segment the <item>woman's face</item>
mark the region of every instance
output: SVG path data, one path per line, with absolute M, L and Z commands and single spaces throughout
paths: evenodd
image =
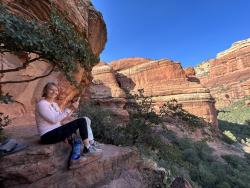
M 48 88 L 47 93 L 47 99 L 53 100 L 56 99 L 57 95 L 58 97 L 59 92 L 57 87 L 52 85 L 52 86 Z

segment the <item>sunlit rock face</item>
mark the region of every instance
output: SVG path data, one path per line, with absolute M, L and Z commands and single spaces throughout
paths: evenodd
M 139 58 L 126 58 L 118 60 L 113 61 L 109 63 L 110 65 L 111 67 L 112 65 L 113 70 L 117 71 L 128 68 L 132 67 L 136 65 L 138 65 L 151 61 L 151 59 L 141 58 L 137 57 Z
M 95 101 L 100 105 L 110 110 L 116 114 L 122 117 L 122 122 L 127 122 L 128 120 L 128 112 L 125 110 L 126 98 L 125 92 L 120 88 L 116 79 L 114 69 L 113 71 L 112 67 L 107 64 L 103 63 L 99 63 L 99 64 L 94 67 L 93 66 L 92 73 L 93 79 L 92 83 L 88 89 L 87 93 L 89 98 L 90 99 Z
M 195 68 L 197 77 L 200 79 L 201 84 L 210 89 L 211 94 L 216 100 L 216 107 L 219 108 L 224 107 L 228 105 L 234 101 L 241 98 L 245 96 L 250 96 L 250 39 L 240 41 L 236 42 L 228 49 L 218 54 L 216 58 L 208 61 L 201 64 Z
M 56 0 L 52 1 L 48 0 L 40 1 L 36 1 L 22 0 L 18 1 L 12 0 L 1 0 L 11 12 L 19 16 L 21 16 L 27 19 L 35 19 L 42 22 L 48 19 L 51 9 L 51 2 L 59 10 L 59 14 L 63 14 L 67 13 L 66 19 L 75 26 L 75 29 L 88 41 L 93 53 L 98 57 L 103 49 L 107 39 L 107 35 L 106 26 L 100 12 L 96 11 L 91 2 L 87 0 L 70 0 L 66 1 Z M 13 97 L 16 102 L 6 105 L 0 103 L 0 111 L 10 115 L 13 118 L 27 114 L 33 114 L 35 102 L 41 98 L 42 89 L 46 83 L 52 81 L 58 84 L 60 89 L 59 102 L 63 108 L 78 92 L 76 88 L 70 84 L 62 74 L 58 72 L 53 72 L 50 76 L 30 82 L 18 84 L 10 84 L 2 85 L 2 89 L 4 93 L 8 93 L 13 96 Z M 48 62 L 36 61 L 31 64 L 24 70 L 16 72 L 5 74 L 1 81 L 12 80 L 22 80 L 29 79 L 33 77 L 43 75 L 49 72 L 52 66 Z M 21 65 L 25 60 L 26 54 L 18 55 L 9 54 L 5 53 L 6 54 L 0 54 L 0 65 L 4 68 L 13 68 Z M 85 88 L 89 85 L 92 79 L 91 73 L 80 67 L 74 74 L 75 80 Z
M 116 77 L 118 84 L 123 90 L 131 92 L 131 93 L 136 92 L 140 89 L 144 89 L 144 94 L 147 96 L 152 96 L 153 101 L 156 106 L 159 106 L 165 102 L 169 100 L 174 98 L 183 104 L 183 107 L 190 112 L 203 118 L 217 126 L 217 120 L 216 111 L 214 105 L 214 100 L 211 96 L 209 90 L 204 87 L 195 80 L 191 81 L 188 80 L 190 76 L 194 76 L 192 71 L 186 72 L 183 70 L 180 64 L 167 59 L 163 59 L 155 61 L 139 58 L 134 59 L 132 58 L 111 62 L 110 64 L 116 72 Z M 121 61 L 125 62 L 125 66 Z

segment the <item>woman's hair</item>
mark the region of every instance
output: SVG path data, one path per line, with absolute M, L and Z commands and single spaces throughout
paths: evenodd
M 48 89 L 52 87 L 53 86 L 58 87 L 57 84 L 56 84 L 53 82 L 49 82 L 44 86 L 42 94 L 42 97 L 47 97 L 48 91 Z

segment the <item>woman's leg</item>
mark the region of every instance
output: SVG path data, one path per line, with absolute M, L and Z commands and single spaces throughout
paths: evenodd
M 90 142 L 94 141 L 94 138 L 91 126 L 91 122 L 90 118 L 89 118 L 85 116 L 84 118 L 85 118 L 87 125 L 88 134 L 88 138 Z
M 85 145 L 89 145 L 88 136 L 87 124 L 85 118 L 80 118 L 73 121 L 59 127 L 45 134 L 41 137 L 41 142 L 44 144 L 51 144 L 63 141 L 74 133 L 79 129 L 80 135 Z

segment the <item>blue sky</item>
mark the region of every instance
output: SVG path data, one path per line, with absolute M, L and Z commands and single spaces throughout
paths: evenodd
M 230 47 L 233 42 L 249 38 L 250 36 L 250 0 L 153 0 L 92 0 L 95 7 L 102 13 L 107 26 L 108 38 L 105 48 L 100 56 L 102 61 L 108 62 L 119 59 L 131 57 L 141 57 L 155 59 L 166 58 L 181 62 L 183 67 L 194 66 L 200 63 L 204 60 L 215 58 L 216 54 Z

